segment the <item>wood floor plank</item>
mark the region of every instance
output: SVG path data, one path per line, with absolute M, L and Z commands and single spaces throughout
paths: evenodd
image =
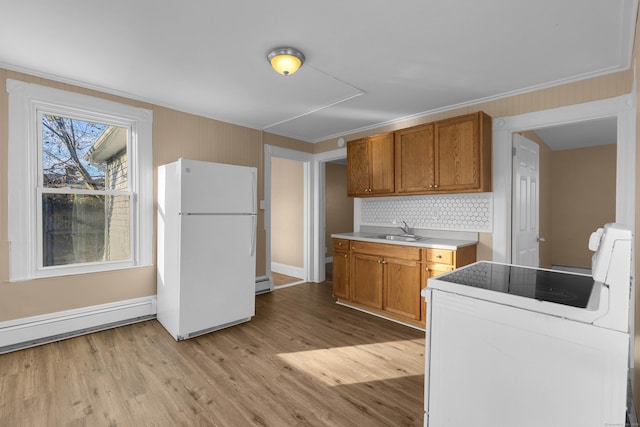
M 424 336 L 423 332 L 336 304 L 326 283 L 298 285 L 257 296 L 256 315 L 250 322 L 176 343 L 157 321 L 153 320 L 74 338 L 0 356 L 0 426 L 274 426 L 419 426 L 423 424 Z

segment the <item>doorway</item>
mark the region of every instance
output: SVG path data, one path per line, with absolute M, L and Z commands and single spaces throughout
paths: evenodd
M 289 286 L 306 282 L 310 280 L 310 268 L 313 258 L 313 237 L 309 231 L 313 224 L 313 207 L 311 185 L 314 166 L 312 162 L 313 158 L 311 154 L 294 150 L 268 145 L 264 145 L 264 168 L 265 172 L 264 179 L 264 200 L 261 205 L 265 212 L 266 255 L 266 275 L 268 279 L 268 287 L 262 291 L 271 291 L 275 289 L 272 267 L 272 242 L 273 238 L 272 225 L 272 194 L 273 158 L 295 161 L 302 165 L 302 179 L 298 175 L 296 179 L 301 180 L 303 204 L 302 233 L 302 269 L 296 269 L 291 277 L 298 279 L 292 282 L 285 277 L 285 284 L 279 282 L 279 286 Z
M 305 190 L 304 173 L 304 163 L 300 161 L 278 157 L 272 157 L 271 162 L 271 238 L 271 270 L 275 288 L 304 282 L 305 273 L 304 268 L 304 218 L 305 214 L 304 197 Z
M 493 164 L 494 223 L 493 238 L 493 261 L 511 263 L 512 193 L 512 134 L 535 129 L 544 129 L 556 126 L 589 121 L 610 117 L 616 120 L 616 140 L 615 221 L 621 223 L 634 230 L 635 219 L 635 105 L 633 94 L 618 97 L 515 116 L 494 119 L 493 143 L 494 147 Z
M 337 233 L 345 233 L 354 231 L 354 204 L 353 199 L 347 195 L 347 171 L 346 158 L 330 161 L 324 163 L 325 179 L 324 205 L 325 219 L 324 229 L 325 241 L 325 281 L 333 283 L 333 243 L 331 235 Z
M 327 165 L 331 162 L 342 164 L 346 172 L 346 148 L 340 148 L 336 150 L 321 153 L 314 155 L 314 203 L 317 207 L 314 218 L 314 251 L 316 255 L 314 259 L 314 272 L 313 281 L 318 282 L 324 282 L 327 277 L 327 263 L 332 261 L 332 242 L 330 235 L 338 232 L 353 231 L 353 199 L 341 197 L 337 195 L 335 200 L 327 202 L 326 195 L 341 192 L 340 185 L 336 184 L 333 189 L 327 190 L 327 185 L 333 185 L 334 180 L 327 179 Z M 349 230 L 344 229 L 349 221 L 344 219 L 344 213 L 339 214 L 341 219 L 332 217 L 327 220 L 327 216 L 334 216 L 334 210 L 339 211 L 343 209 L 351 209 L 350 217 L 352 222 Z M 327 208 L 327 203 L 335 203 L 340 203 L 335 209 L 331 207 Z M 346 196 L 346 175 L 343 180 L 345 196 Z
M 590 274 L 592 252 L 588 250 L 587 243 L 591 232 L 606 223 L 616 221 L 616 190 L 617 120 L 615 116 L 529 130 L 514 135 L 514 145 L 527 140 L 531 150 L 519 148 L 514 152 L 512 234 L 512 263 Z M 533 200 L 530 214 L 523 215 L 521 207 L 525 205 L 525 199 L 518 194 L 522 186 L 517 186 L 518 165 L 523 163 L 522 158 L 538 158 L 527 171 L 529 173 L 536 169 L 540 182 L 529 192 L 538 191 L 539 195 L 534 201 L 539 201 L 539 206 L 533 207 Z M 523 233 L 521 223 L 528 218 L 534 219 L 535 232 Z M 539 253 L 539 261 L 533 261 L 531 256 L 527 259 L 518 259 L 518 255 L 526 252 Z M 519 151 L 528 152 L 524 156 Z

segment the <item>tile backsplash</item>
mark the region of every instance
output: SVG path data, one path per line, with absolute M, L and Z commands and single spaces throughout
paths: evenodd
M 439 230 L 486 232 L 493 232 L 493 193 L 475 193 L 473 194 L 460 194 L 367 198 L 361 199 L 360 214 L 360 221 L 361 225 L 389 226 L 406 221 L 411 228 L 419 228 Z

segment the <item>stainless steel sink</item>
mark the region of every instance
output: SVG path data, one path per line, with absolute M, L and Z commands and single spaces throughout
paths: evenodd
M 398 241 L 413 242 L 425 239 L 420 236 L 412 235 L 399 235 L 387 234 L 385 235 L 381 235 L 377 236 L 378 238 L 387 240 Z

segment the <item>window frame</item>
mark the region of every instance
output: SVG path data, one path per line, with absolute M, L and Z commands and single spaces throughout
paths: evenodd
M 10 282 L 18 281 L 148 266 L 152 265 L 153 211 L 152 111 L 95 97 L 11 79 L 7 79 L 6 88 L 9 95 L 9 141 L 8 194 L 9 208 L 8 217 L 10 249 Z M 130 135 L 127 147 L 131 217 L 130 224 L 131 248 L 130 259 L 43 267 L 42 256 L 42 213 L 39 209 L 42 195 L 41 158 L 41 111 L 67 117 L 87 119 L 128 128 Z

